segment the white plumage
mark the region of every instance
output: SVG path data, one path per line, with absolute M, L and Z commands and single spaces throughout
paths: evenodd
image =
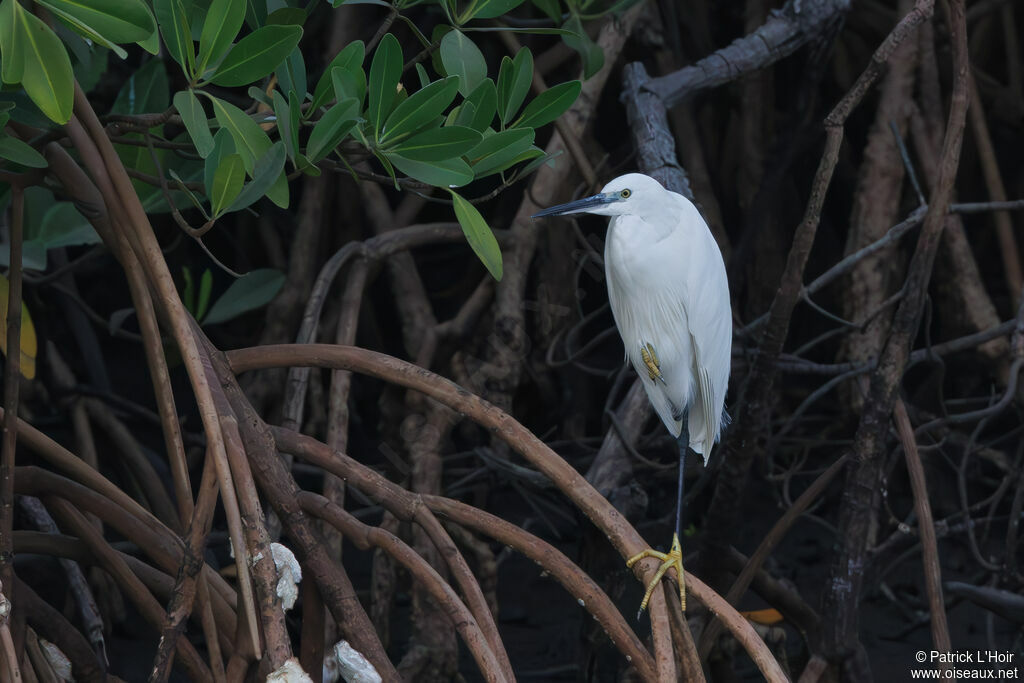
M 649 399 L 668 430 L 678 438 L 682 425 L 680 418 L 688 409 L 689 446 L 707 460 L 720 434 L 731 360 L 732 319 L 728 284 L 721 251 L 695 206 L 681 195 L 668 191 L 647 175 L 629 174 L 613 180 L 601 193 L 616 193 L 628 188 L 631 194 L 625 201 L 606 205 L 617 212 L 610 221 L 605 250 L 605 264 L 611 308 L 629 359 L 643 381 Z M 649 343 L 654 347 L 664 382 L 651 378 L 640 351 L 643 345 Z
M 622 175 L 606 185 L 600 194 L 539 212 L 538 216 L 585 212 L 611 216 L 604 254 L 610 305 L 629 360 L 640 376 L 650 400 L 665 426 L 676 438 L 681 434 L 683 416 L 688 414 L 689 446 L 707 461 L 714 443 L 718 440 L 725 419 L 724 404 L 730 370 L 732 327 L 729 289 L 722 255 L 706 224 L 694 205 L 681 195 L 664 189 L 657 181 L 643 174 Z
M 640 609 L 645 609 L 656 587 L 669 568 L 675 568 L 682 611 L 687 611 L 681 544 L 685 476 L 684 467 L 687 446 L 702 455 L 706 464 L 725 420 L 724 405 L 730 369 L 732 328 L 729 289 L 722 255 L 703 218 L 692 203 L 643 174 L 627 174 L 608 183 L 600 194 L 540 211 L 535 216 L 587 213 L 611 216 L 604 255 L 610 305 L 628 357 L 643 382 L 647 395 L 666 428 L 678 439 L 680 464 L 678 476 L 676 530 L 669 553 L 647 549 L 627 559 L 627 568 L 650 556 L 661 560 L 661 565 L 648 584 Z

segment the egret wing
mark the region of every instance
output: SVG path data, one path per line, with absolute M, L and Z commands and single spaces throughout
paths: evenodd
M 697 371 L 696 375 L 701 408 L 700 414 L 703 420 L 704 426 L 703 440 L 701 453 L 706 456 L 710 455 L 718 430 L 718 424 L 716 420 L 715 398 L 712 381 L 707 368 L 701 362 L 699 349 L 696 354 Z M 702 436 L 697 433 L 692 436 Z M 698 349 L 695 341 L 694 348 Z
M 690 444 L 707 459 L 713 445 L 719 436 L 731 362 L 732 320 L 727 277 L 720 252 L 709 231 L 705 226 L 691 247 L 704 256 L 691 262 L 691 268 L 686 272 L 687 281 L 684 304 L 694 352 L 694 374 L 697 386 L 695 396 L 701 405 L 692 407 L 690 413 Z
M 605 258 L 610 304 L 629 360 L 639 374 L 653 406 L 671 434 L 680 434 L 683 414 L 689 409 L 690 445 L 707 456 L 718 434 L 728 379 L 731 350 L 731 309 L 725 270 L 720 251 L 696 208 L 679 195 L 673 195 L 676 207 L 665 216 L 679 222 L 666 232 L 645 219 L 627 214 L 613 218 L 605 251 Z

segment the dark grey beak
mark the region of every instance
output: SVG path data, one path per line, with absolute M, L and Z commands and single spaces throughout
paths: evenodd
M 562 215 L 588 212 L 596 207 L 615 202 L 622 198 L 617 194 L 607 193 L 605 194 L 598 194 L 571 202 L 547 208 L 540 211 L 532 215 L 532 218 L 537 218 L 555 215 Z

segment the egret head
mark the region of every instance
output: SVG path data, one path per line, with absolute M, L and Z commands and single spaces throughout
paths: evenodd
M 545 209 L 533 215 L 534 218 L 556 215 L 563 215 L 585 213 L 610 216 L 625 215 L 642 215 L 658 204 L 660 199 L 668 193 L 655 179 L 643 174 L 631 173 L 619 177 L 609 182 L 599 194 Z

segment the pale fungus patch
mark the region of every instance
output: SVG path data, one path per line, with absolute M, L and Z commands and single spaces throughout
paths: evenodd
M 369 661 L 346 641 L 342 640 L 335 644 L 331 655 L 325 658 L 324 665 L 323 679 L 324 683 L 334 683 L 340 679 L 348 683 L 381 683 L 382 679 L 380 675 Z
M 267 683 L 312 683 L 312 679 L 302 668 L 297 659 L 293 657 L 285 662 L 282 666 L 268 675 L 266 679 Z
M 277 588 L 277 594 L 281 598 L 283 609 L 288 610 L 294 606 L 298 596 L 298 584 L 302 578 L 301 567 L 291 550 L 279 543 L 271 543 L 271 549 L 279 577 Z

